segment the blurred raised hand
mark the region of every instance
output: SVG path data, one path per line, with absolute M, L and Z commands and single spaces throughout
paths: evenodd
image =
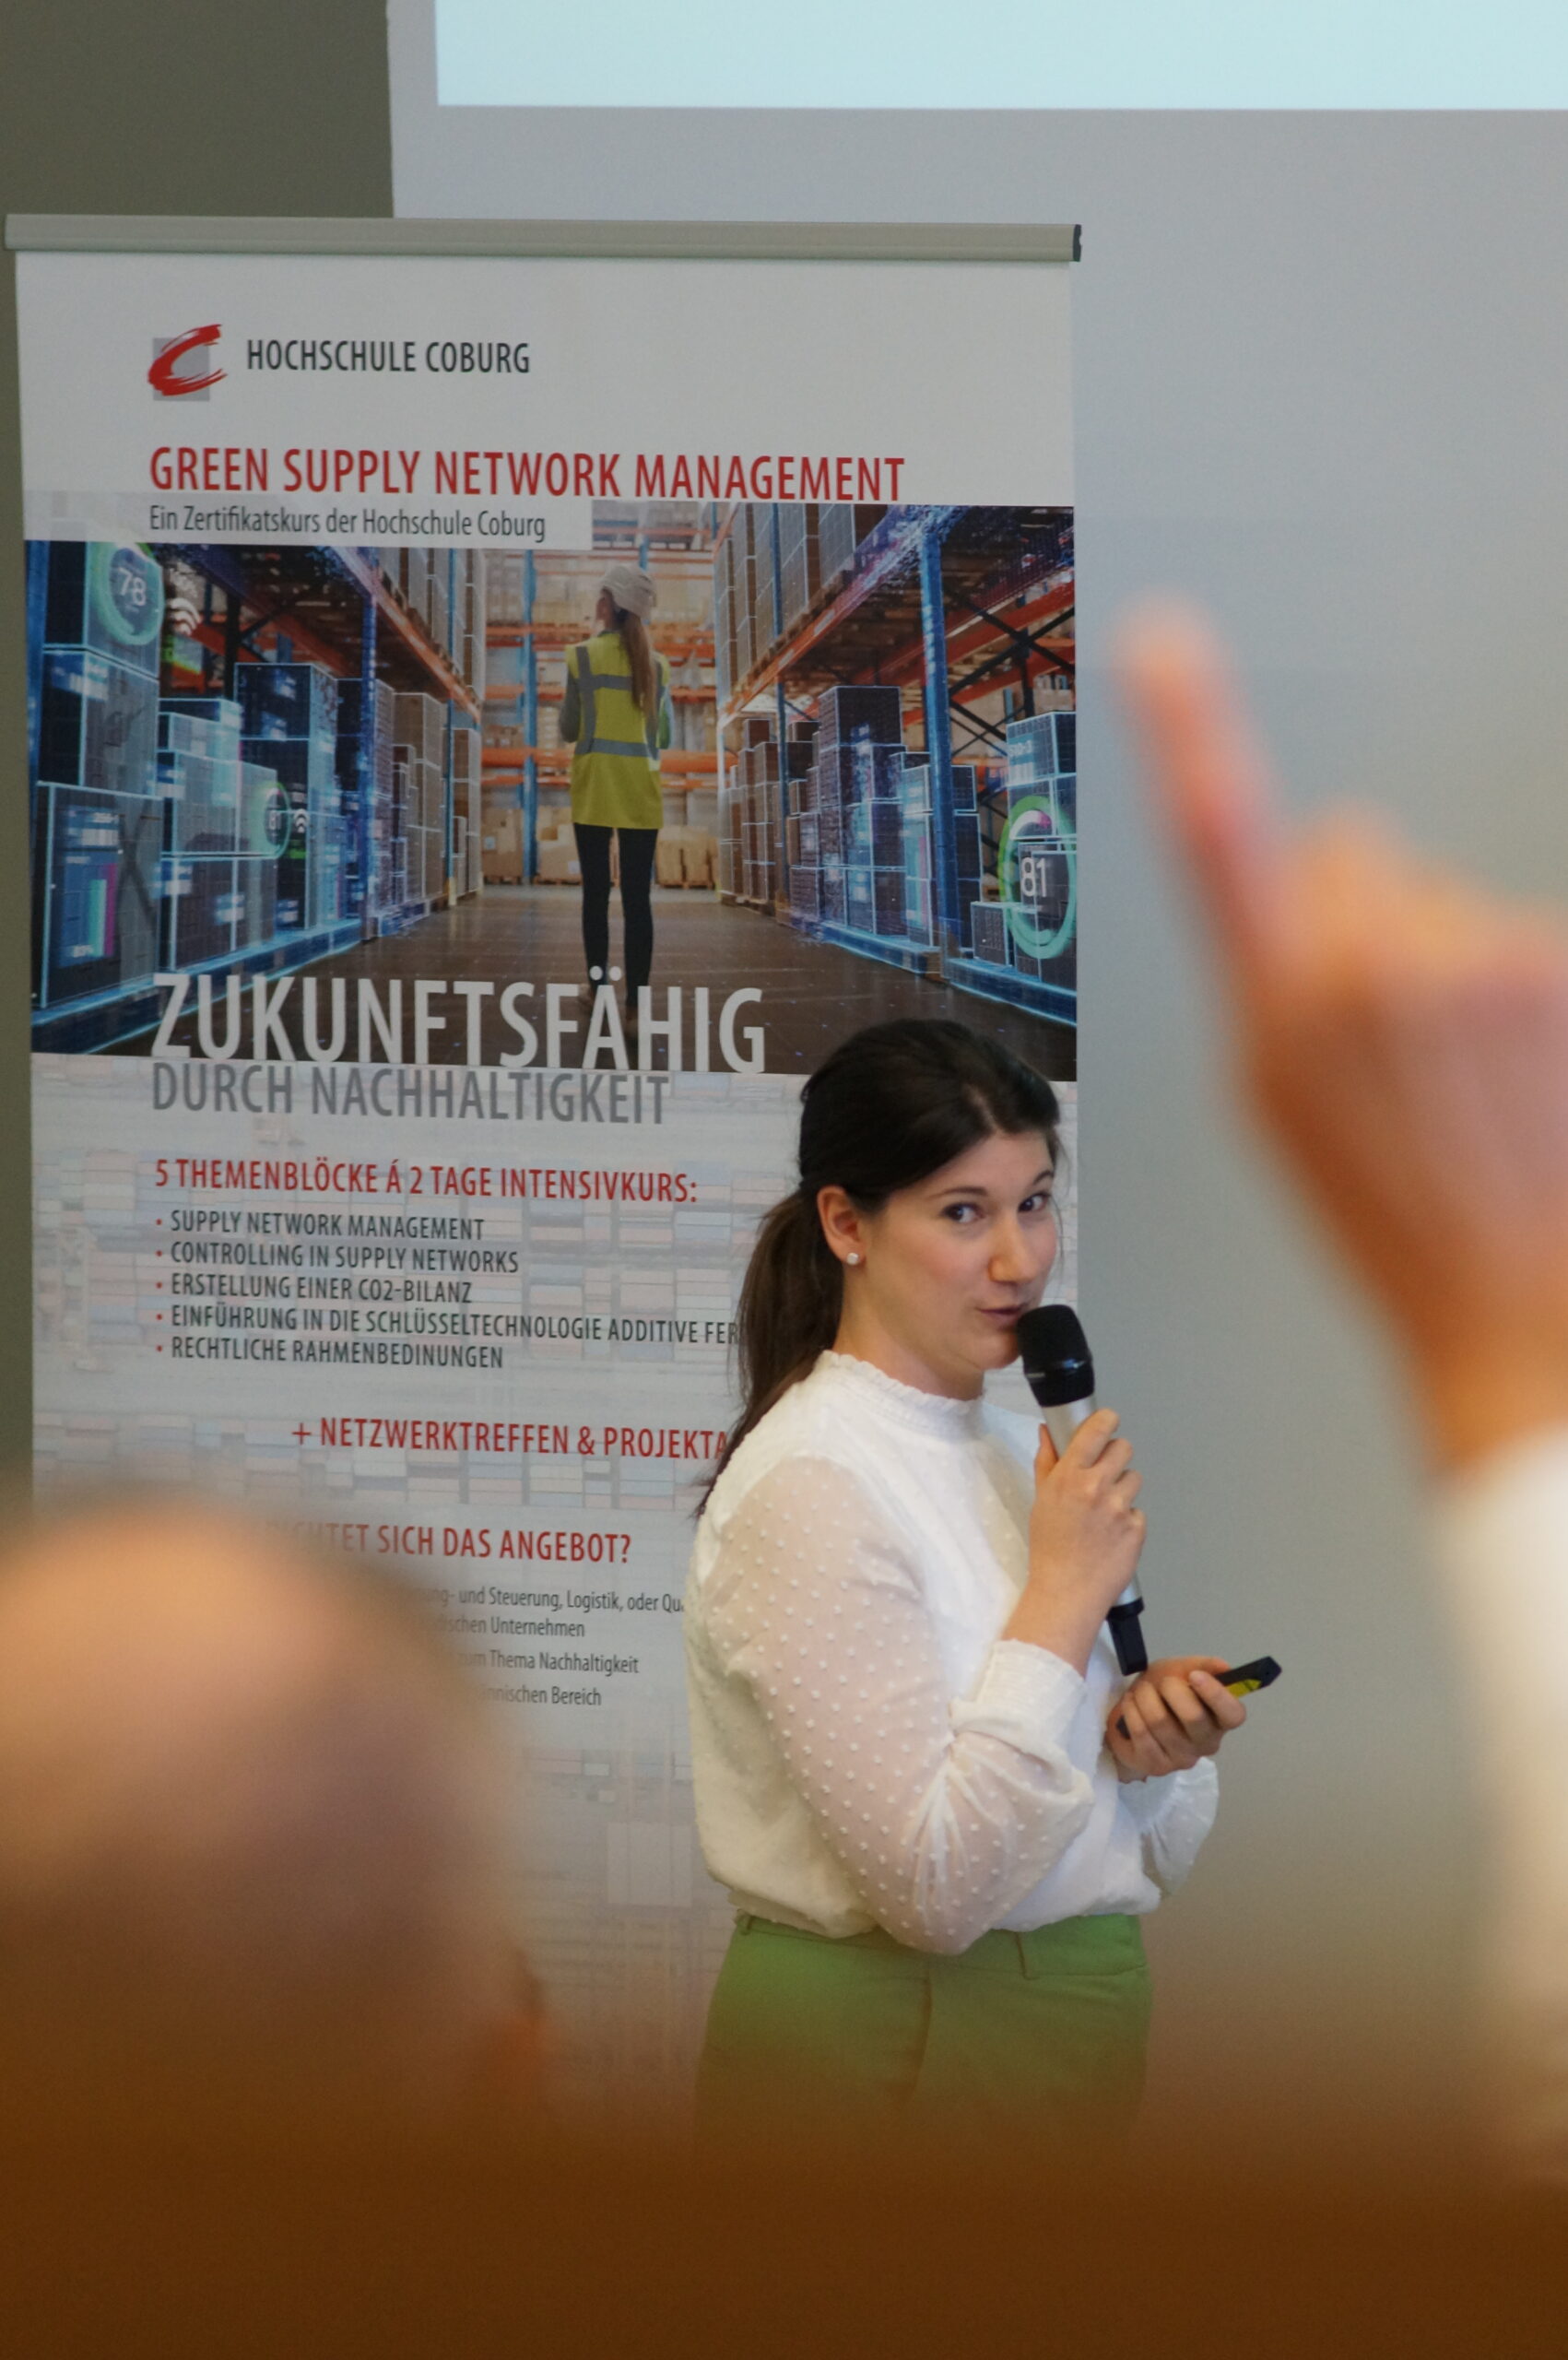
M 1233 1026 L 1242 1092 L 1402 1347 L 1435 1457 L 1458 1467 L 1544 1426 L 1568 1422 L 1568 932 L 1556 914 L 1482 891 L 1422 859 L 1364 812 L 1339 808 L 1298 826 L 1286 820 L 1220 646 L 1200 617 L 1176 608 L 1143 611 L 1122 628 L 1115 664 L 1122 691 L 1143 740 L 1157 803 L 1208 925 Z

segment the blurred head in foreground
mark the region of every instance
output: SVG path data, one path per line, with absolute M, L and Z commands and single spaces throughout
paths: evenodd
M 377 2122 L 419 2130 L 468 2115 L 510 2077 L 521 2048 L 519 1965 L 505 1931 L 498 1765 L 473 1697 L 412 1608 L 359 1579 L 305 1559 L 281 1536 L 207 1507 L 139 1501 L 94 1507 L 26 1531 L 0 1562 L 0 2108 L 21 2123 L 121 2116 L 242 2134 L 311 2122 L 329 2130 Z

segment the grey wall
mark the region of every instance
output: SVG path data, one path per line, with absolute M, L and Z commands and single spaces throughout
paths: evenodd
M 392 208 L 384 15 L 379 0 L 335 0 L 327 10 L 301 0 L 272 0 L 250 11 L 211 6 L 206 0 L 142 0 L 120 8 L 98 0 L 51 0 L 45 8 L 6 8 L 0 96 L 0 211 L 382 215 Z M 21 531 L 13 264 L 7 254 L 0 296 L 0 1474 L 25 1469 L 31 1455 L 27 1026 L 29 984 Z
M 1381 1351 L 1224 1107 L 1203 963 L 1147 826 L 1103 669 L 1109 625 L 1133 595 L 1175 584 L 1208 601 L 1236 643 L 1294 794 L 1373 793 L 1432 846 L 1515 888 L 1560 892 L 1568 861 L 1562 753 L 1568 564 L 1568 119 L 1544 116 L 574 116 L 551 122 L 477 110 L 437 124 L 417 85 L 419 0 L 394 0 L 416 38 L 394 91 L 401 207 L 636 216 L 1082 220 L 1085 257 L 1075 274 L 1083 772 L 1082 1303 L 1110 1389 L 1126 1411 L 1149 1475 L 1150 1634 L 1159 1648 L 1278 1653 L 1288 1668 L 1229 1762 L 1221 1823 L 1191 1892 L 1155 1923 L 1161 2022 L 1156 2126 L 1178 2127 L 1185 2092 L 1226 2082 L 1281 2120 L 1328 2109 L 1364 2141 L 1389 2128 L 1446 2141 L 1462 2082 L 1477 1864 L 1451 1673 L 1425 1562 L 1420 1484 Z M 1008 320 L 999 314 L 990 366 L 1007 367 Z

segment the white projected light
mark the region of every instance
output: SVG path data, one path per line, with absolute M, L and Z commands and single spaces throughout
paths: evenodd
M 732 0 L 684 0 L 673 10 L 637 0 L 603 0 L 583 14 L 532 0 L 435 0 L 440 103 L 466 107 L 903 109 L 1072 108 L 1557 108 L 1568 103 L 1568 12 L 1559 0 L 1495 0 L 1484 13 L 1453 0 L 993 0 L 980 22 L 967 25 L 944 9 L 878 0 L 797 0 L 786 16 L 737 9 Z

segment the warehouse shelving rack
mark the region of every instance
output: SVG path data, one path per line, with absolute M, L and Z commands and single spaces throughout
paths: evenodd
M 379 640 L 383 625 L 394 640 L 381 678 L 395 689 L 436 695 L 452 713 L 461 713 L 482 737 L 484 715 L 482 580 L 480 588 L 481 612 L 475 679 L 466 681 L 428 628 L 426 620 L 407 603 L 375 560 L 377 552 L 347 549 L 336 552 L 374 603 L 374 611 L 366 614 L 366 633 Z M 445 873 L 456 879 L 454 780 L 449 760 L 444 801 Z M 458 549 L 431 548 L 425 552 L 428 562 L 445 564 L 447 611 L 456 610 Z M 410 899 L 400 911 L 388 913 L 378 932 L 397 932 L 428 912 L 432 903 Z M 373 749 L 371 740 L 361 740 L 361 830 L 369 824 L 369 777 Z M 482 807 L 482 751 L 478 794 Z M 362 839 L 362 860 L 369 851 Z
M 430 695 L 479 728 L 483 713 L 478 696 L 386 575 L 378 549 L 328 545 L 244 551 L 242 567 L 236 551 L 219 545 L 171 544 L 155 553 L 180 560 L 226 595 L 228 603 L 218 650 L 225 682 L 242 653 L 253 653 L 263 632 L 285 628 L 299 655 L 365 687 L 378 681 L 396 691 Z M 307 949 L 289 942 L 285 958 L 272 964 L 298 965 L 367 935 L 401 931 L 440 903 L 420 893 L 392 908 L 371 911 L 367 894 L 362 917 L 343 921 L 324 946 L 315 935 Z M 358 808 L 360 874 L 370 877 L 371 782 L 376 760 L 373 734 L 361 734 Z M 451 787 L 448 779 L 443 815 L 445 873 L 452 874 L 453 820 Z M 442 549 L 424 552 L 430 561 L 444 564 L 451 578 L 455 552 Z M 254 609 L 253 620 L 243 624 L 245 607 Z
M 255 660 L 266 635 L 287 634 L 291 660 L 316 664 L 337 678 L 432 695 L 480 726 L 479 699 L 383 574 L 379 549 L 303 545 L 243 549 L 218 543 L 148 542 L 148 554 L 162 566 L 177 566 L 204 585 L 203 613 L 189 639 L 203 651 L 201 678 L 182 693 L 231 696 L 237 666 Z M 301 927 L 258 947 L 182 966 L 186 973 L 275 974 L 293 970 L 353 947 L 367 935 L 401 930 L 437 905 L 426 898 L 378 914 L 369 906 L 371 781 L 376 758 L 372 736 L 360 739 L 357 819 L 361 913 L 324 926 Z M 161 1011 L 157 987 L 105 990 L 34 1019 L 33 1044 L 39 1049 L 75 1053 L 102 1048 L 152 1029 Z M 446 832 L 450 869 L 451 796 L 448 785 Z
M 983 772 L 1005 751 L 1004 726 L 975 710 L 1008 690 L 1017 716 L 1032 716 L 1040 687 L 1072 681 L 1075 672 L 1072 525 L 1069 512 L 946 506 L 889 509 L 855 546 L 848 572 L 823 582 L 806 612 L 760 651 L 720 704 L 720 737 L 746 713 L 771 713 L 782 748 L 790 725 L 826 688 L 869 683 L 919 691 L 931 794 L 935 947 L 796 914 L 787 908 L 787 880 L 766 906 L 796 930 L 916 973 L 937 973 L 956 987 L 1072 1022 L 1076 1016 L 1076 989 L 974 958 L 965 942 L 955 848 L 955 771 L 961 762 L 977 765 L 982 837 L 995 858 L 1006 820 L 1006 788 Z M 771 534 L 774 619 L 784 612 L 775 509 Z M 777 764 L 777 836 L 784 841 L 787 781 L 783 757 Z

